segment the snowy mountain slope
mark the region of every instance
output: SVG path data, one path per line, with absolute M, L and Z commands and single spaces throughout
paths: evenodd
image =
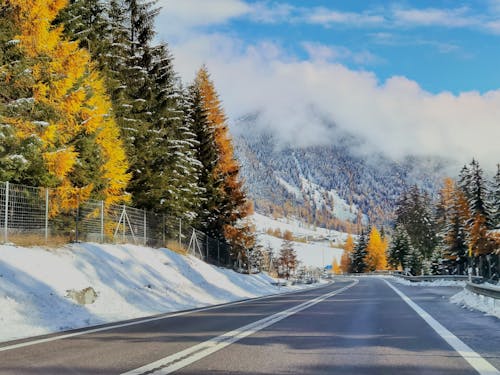
M 210 265 L 190 256 L 185 257 L 166 249 L 155 249 L 131 245 L 108 245 L 81 243 L 54 250 L 0 245 L 0 341 L 4 341 L 104 323 L 222 303 L 295 289 L 298 287 L 277 288 L 271 284 L 272 279 L 265 274 L 245 275 Z M 80 306 L 66 295 L 68 290 L 80 290 L 91 286 L 98 294 L 97 300 L 92 304 Z
M 273 219 L 263 215 L 256 213 L 252 217 L 257 233 L 257 243 L 267 249 L 271 249 L 276 257 L 279 256 L 280 249 L 283 243 L 282 239 L 266 234 L 269 229 L 273 230 L 278 229 L 283 233 L 286 231 L 292 232 L 294 238 L 299 238 L 307 242 L 300 242 L 292 241 L 293 248 L 296 251 L 298 260 L 306 267 L 317 267 L 322 268 L 327 265 L 331 265 L 334 259 L 340 264 L 340 259 L 344 250 L 339 247 L 346 241 L 347 234 L 337 231 L 309 225 L 295 219 L 285 218 Z
M 289 200 L 293 205 L 309 207 L 313 218 L 318 217 L 321 211 L 332 212 L 339 219 L 352 221 L 359 220 L 358 210 L 376 224 L 388 223 L 396 200 L 406 186 L 416 184 L 432 193 L 436 192 L 449 167 L 448 162 L 440 159 L 409 156 L 400 161 L 391 160 L 381 154 L 367 153 L 362 150 L 361 142 L 352 136 L 343 134 L 327 145 L 301 147 L 285 144 L 275 135 L 269 132 L 260 124 L 258 114 L 244 118 L 232 125 L 236 154 L 242 166 L 242 171 L 250 197 L 255 201 L 257 211 L 269 213 L 268 204 L 282 205 Z

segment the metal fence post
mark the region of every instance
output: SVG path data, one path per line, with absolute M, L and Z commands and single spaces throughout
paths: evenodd
M 123 205 L 123 223 L 122 238 L 122 242 L 125 243 L 126 227 L 126 215 L 127 215 L 126 211 L 126 207 L 127 206 Z
M 166 215 L 162 214 L 162 246 L 164 246 L 166 245 L 165 240 L 166 225 L 165 220 L 165 216 Z
M 6 182 L 5 185 L 5 208 L 4 227 L 4 243 L 7 243 L 8 241 L 8 220 L 9 200 L 9 182 Z
M 179 247 L 182 248 L 182 219 L 179 219 Z
M 49 190 L 47 187 L 45 190 L 45 243 L 49 242 L 48 241 L 48 224 L 49 206 Z
M 77 195 L 77 205 L 76 209 L 75 234 L 75 242 L 78 243 L 79 239 L 79 227 L 78 229 L 79 223 L 79 208 L 80 204 L 79 199 L 79 195 Z
M 100 232 L 101 237 L 101 243 L 104 243 L 104 201 L 101 200 L 101 229 L 100 227 L 101 233 Z
M 144 241 L 143 239 L 144 243 L 144 247 L 147 243 L 147 219 L 146 215 L 147 217 L 146 209 L 144 209 Z

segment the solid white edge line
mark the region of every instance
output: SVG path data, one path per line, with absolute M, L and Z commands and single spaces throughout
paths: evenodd
M 153 375 L 166 375 L 178 370 L 191 364 L 240 340 L 297 313 L 323 301 L 352 287 L 358 283 L 358 280 L 353 280 L 352 283 L 342 288 L 325 294 L 283 311 L 279 312 L 257 321 L 218 336 L 156 361 L 127 372 L 120 375 L 138 375 L 146 373 Z
M 393 289 L 424 321 L 458 353 L 481 375 L 500 375 L 500 371 L 483 358 L 476 352 L 441 324 L 429 314 L 388 281 L 384 280 L 387 285 Z
M 111 325 L 103 327 L 86 329 L 83 327 L 81 331 L 65 334 L 59 334 L 55 333 L 57 336 L 27 341 L 18 344 L 14 344 L 0 347 L 0 352 L 16 349 L 33 345 L 45 343 L 94 333 L 146 323 L 185 315 L 198 312 L 202 312 L 224 307 L 232 306 L 284 295 L 282 296 L 323 288 L 330 284 L 326 284 L 321 286 L 286 292 L 273 294 L 226 303 L 178 312 L 166 313 L 160 316 L 150 318 L 146 318 L 131 322 Z M 22 338 L 17 340 L 24 340 Z

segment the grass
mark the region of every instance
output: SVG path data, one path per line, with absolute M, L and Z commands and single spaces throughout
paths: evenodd
M 65 236 L 49 236 L 47 240 L 46 240 L 44 235 L 37 233 L 9 233 L 7 243 L 12 243 L 16 245 L 24 247 L 28 247 L 41 246 L 53 249 L 60 247 L 70 242 L 69 238 Z
M 186 248 L 181 244 L 178 243 L 180 242 L 173 240 L 168 240 L 166 243 L 166 248 L 167 248 L 177 253 L 186 256 L 184 255 L 188 255 L 189 251 L 190 250 Z

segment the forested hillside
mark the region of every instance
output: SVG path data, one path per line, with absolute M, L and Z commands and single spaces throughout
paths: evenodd
M 242 164 L 242 170 L 250 195 L 255 201 L 257 210 L 267 213 L 299 215 L 311 223 L 343 230 L 360 229 L 359 223 L 379 225 L 386 224 L 391 220 L 396 201 L 406 187 L 415 184 L 432 194 L 436 193 L 448 166 L 447 162 L 438 158 L 407 157 L 401 162 L 391 160 L 380 153 L 359 152 L 362 148 L 361 141 L 345 133 L 329 145 L 300 147 L 282 143 L 274 134 L 259 130 L 264 128 L 258 124 L 259 116 L 249 116 L 235 123 L 233 129 L 237 155 Z M 300 212 L 296 209 L 291 207 L 302 207 Z

